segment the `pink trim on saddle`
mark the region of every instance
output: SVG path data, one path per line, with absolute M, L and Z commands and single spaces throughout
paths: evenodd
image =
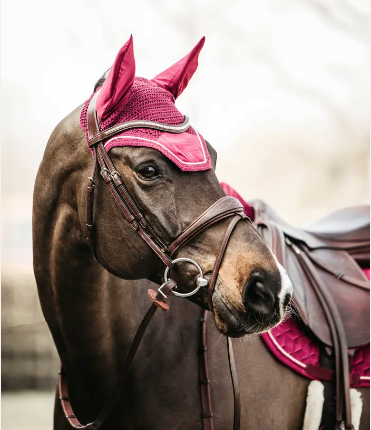
M 305 371 L 307 364 L 319 366 L 319 348 L 313 337 L 308 337 L 294 320 L 289 319 L 289 320 L 283 322 L 273 329 L 265 333 L 261 334 L 261 337 L 274 356 L 285 365 L 299 373 L 311 379 L 315 379 Z
M 261 334 L 261 337 L 267 347 L 276 359 L 286 366 L 300 374 L 310 379 L 320 379 L 314 374 L 327 373 L 320 367 L 319 356 L 319 342 L 301 322 L 292 319 L 288 319 L 266 333 Z M 350 359 L 350 382 L 352 387 L 370 387 L 370 343 L 356 349 L 354 354 Z M 243 203 L 246 214 L 252 219 L 254 218 L 254 211 L 233 188 L 223 182 L 222 186 L 227 195 L 235 197 Z M 366 276 L 370 279 L 370 269 L 362 269 Z
M 318 379 L 311 374 L 307 373 L 307 366 L 320 366 L 319 359 L 319 343 L 309 333 L 305 333 L 301 326 L 300 322 L 296 322 L 293 320 L 288 320 L 283 322 L 273 329 L 260 335 L 262 339 L 274 357 L 286 366 L 300 374 L 310 379 Z M 350 359 L 350 365 L 351 387 L 370 387 L 370 344 L 357 348 L 354 354 Z

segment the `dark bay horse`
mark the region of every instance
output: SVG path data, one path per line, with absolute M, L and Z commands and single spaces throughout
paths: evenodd
M 120 51 L 111 69 L 93 97 L 62 120 L 50 137 L 35 183 L 33 218 L 34 268 L 42 309 L 57 348 L 68 384 L 69 399 L 80 422 L 90 424 L 98 415 L 111 391 L 140 321 L 150 303 L 147 292 L 149 282 L 160 283 L 165 264 L 170 269 L 171 277 L 183 293 L 191 292 L 198 283 L 195 263 L 172 266 L 172 258 L 188 258 L 197 264 L 210 286 L 199 290 L 189 301 L 172 298 L 169 312 L 156 314 L 145 335 L 115 409 L 100 428 L 108 429 L 202 429 L 197 364 L 197 343 L 201 308 L 212 309 L 213 320 L 208 321 L 210 336 L 210 370 L 214 377 L 213 393 L 216 429 L 230 428 L 233 413 L 231 384 L 227 367 L 224 335 L 235 337 L 251 336 L 271 328 L 282 320 L 292 293 L 292 286 L 285 271 L 233 200 L 226 197 L 215 174 L 216 152 L 194 129 L 185 127 L 187 119 L 177 111 L 174 102 L 185 88 L 197 67 L 198 55 L 204 42 L 203 38 L 188 55 L 151 81 L 136 77 L 132 37 Z M 242 339 L 235 344 L 242 399 L 250 405 L 242 417 L 242 428 L 259 424 L 261 428 L 299 428 L 307 382 L 279 368 L 268 355 L 258 340 L 251 344 Z M 172 243 L 195 226 L 203 212 L 209 216 L 219 202 L 231 204 L 234 217 L 222 218 L 201 228 L 171 255 L 169 250 Z M 124 123 L 138 126 L 109 139 L 100 138 L 94 143 L 95 135 L 89 132 L 89 118 L 94 118 L 102 134 L 118 131 L 115 127 Z M 54 428 L 58 430 L 70 428 L 57 395 Z M 94 160 L 100 164 L 101 175 L 91 175 Z M 222 248 L 221 265 L 215 269 Z M 115 170 L 106 167 L 114 162 Z

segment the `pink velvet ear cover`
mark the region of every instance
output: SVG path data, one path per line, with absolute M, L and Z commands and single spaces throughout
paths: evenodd
M 109 73 L 108 76 L 102 86 L 97 102 L 97 111 L 99 120 L 105 120 L 115 109 L 120 102 L 124 104 L 127 100 L 134 81 L 135 73 L 135 61 L 133 47 L 133 38 L 131 36 L 127 43 L 121 48 Z
M 187 86 L 189 81 L 198 67 L 198 60 L 199 54 L 205 42 L 205 37 L 203 37 L 197 44 L 189 54 L 151 80 L 154 82 L 172 93 L 175 99 L 182 93 Z

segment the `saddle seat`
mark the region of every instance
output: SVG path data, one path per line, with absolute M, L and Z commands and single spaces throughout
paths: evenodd
M 370 262 L 370 223 L 369 208 L 365 206 L 342 209 L 330 214 L 304 229 L 295 228 L 282 219 L 267 203 L 261 200 L 249 201 L 255 212 L 254 223 L 260 233 L 276 255 L 281 264 L 285 267 L 293 284 L 294 291 L 293 300 L 301 318 L 319 340 L 329 347 L 333 347 L 333 342 L 324 307 L 319 298 L 314 287 L 314 283 L 318 284 L 330 294 L 339 312 L 344 328 L 348 349 L 357 348 L 370 342 L 370 314 L 369 281 L 360 266 Z M 299 254 L 304 255 L 308 264 L 304 266 Z
M 370 231 L 370 207 L 365 205 L 340 209 L 332 213 L 309 225 L 304 231 L 315 237 L 320 241 L 327 244 L 328 247 L 339 248 L 344 248 L 344 244 L 346 244 L 345 248 L 356 260 L 360 265 L 369 265 L 369 253 L 367 249 L 369 245 Z M 362 253 L 361 243 L 365 243 L 365 252 Z
M 370 223 L 370 214 L 368 206 L 357 206 L 355 207 L 343 208 L 331 213 L 315 222 L 311 224 L 304 230 L 317 237 L 325 241 L 335 242 L 363 241 L 369 237 Z

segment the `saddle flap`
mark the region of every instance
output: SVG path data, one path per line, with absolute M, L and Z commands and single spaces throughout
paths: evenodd
M 370 325 L 369 288 L 362 288 L 351 284 L 342 279 L 337 279 L 330 273 L 317 266 L 317 273 L 328 289 L 337 307 L 342 319 L 347 340 L 347 344 L 349 348 L 355 348 L 370 342 Z M 322 342 L 329 346 L 333 346 L 333 342 L 327 320 L 324 311 L 312 286 L 313 279 L 309 278 L 298 261 L 294 251 L 287 247 L 286 252 L 286 258 L 288 265 L 288 272 L 294 287 L 294 299 L 299 311 L 299 314 L 304 322 Z M 346 252 L 340 251 L 331 251 L 339 255 L 340 266 L 347 272 L 349 277 L 356 279 L 356 272 L 361 272 L 358 277 L 363 280 L 364 275 L 357 265 L 353 268 L 354 272 L 349 271 L 352 263 L 352 259 L 348 257 Z M 341 262 L 348 261 L 343 266 Z

